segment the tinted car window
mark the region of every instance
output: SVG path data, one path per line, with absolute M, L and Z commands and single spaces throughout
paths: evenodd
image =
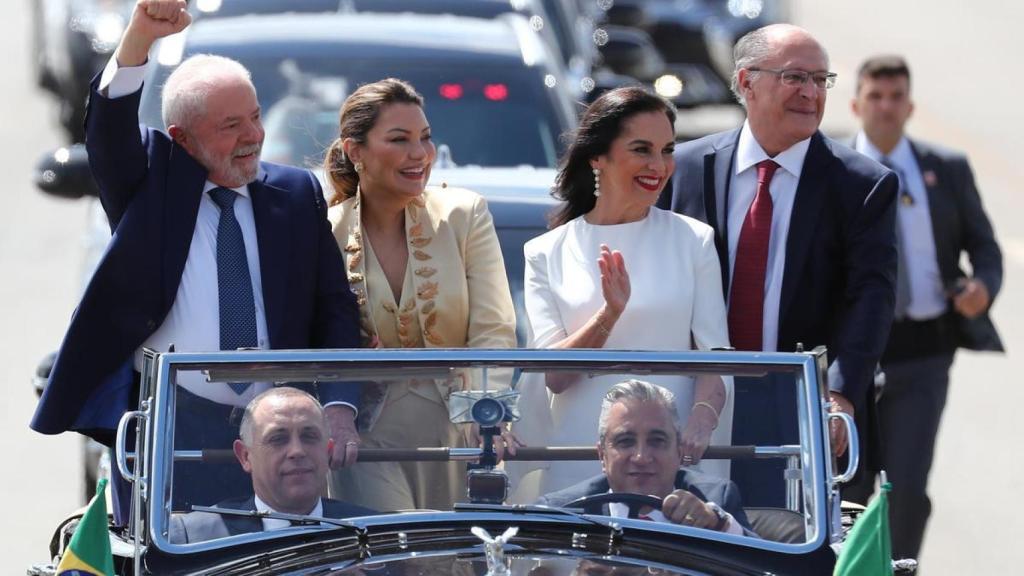
M 268 126 L 267 159 L 282 162 L 315 164 L 337 134 L 337 114 L 344 97 L 360 85 L 391 76 L 411 82 L 424 97 L 435 144 L 449 147 L 454 162 L 459 165 L 554 167 L 559 153 L 559 135 L 569 127 L 569 121 L 553 90 L 545 86 L 543 68 L 520 68 L 453 63 L 431 66 L 362 59 L 353 62 L 334 55 L 287 60 L 272 56 L 254 57 L 222 51 L 224 55 L 238 59 L 250 70 L 266 117 L 271 118 L 282 99 L 290 117 L 282 126 Z M 141 118 L 149 125 L 160 126 L 159 97 L 152 91 L 143 101 Z M 162 86 L 171 69 L 163 66 L 157 73 L 155 85 Z

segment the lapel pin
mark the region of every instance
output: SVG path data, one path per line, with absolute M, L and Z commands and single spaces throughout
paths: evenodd
M 922 173 L 923 179 L 927 187 L 934 187 L 937 183 L 937 177 L 934 171 L 930 170 L 927 170 Z

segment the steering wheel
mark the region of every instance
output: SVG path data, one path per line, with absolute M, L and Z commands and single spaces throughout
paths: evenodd
M 610 492 L 595 495 L 582 497 L 563 505 L 564 508 L 582 508 L 585 514 L 601 514 L 603 505 L 614 502 L 627 505 L 629 509 L 628 518 L 637 518 L 641 508 L 649 507 L 659 511 L 662 506 L 662 500 L 653 496 L 634 493 L 620 493 Z

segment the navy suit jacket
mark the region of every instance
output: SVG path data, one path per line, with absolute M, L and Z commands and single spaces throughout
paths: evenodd
M 743 508 L 739 488 L 732 482 L 710 475 L 681 469 L 676 473 L 675 488 L 686 490 L 704 502 L 714 502 L 736 519 L 747 535 L 756 537 Z M 542 496 L 535 504 L 553 507 L 562 507 L 573 501 L 586 496 L 592 496 L 609 492 L 610 488 L 607 476 L 602 474 L 567 488 Z M 605 504 L 603 513 L 608 514 L 608 508 Z
M 236 535 L 263 531 L 262 519 L 254 517 L 220 514 L 208 512 L 191 512 L 186 514 L 172 514 L 168 532 L 168 540 L 172 543 L 179 544 L 201 542 Z M 376 511 L 352 504 L 330 499 L 323 499 L 323 517 L 338 519 L 360 516 L 375 515 Z M 246 499 L 228 500 L 217 504 L 215 507 L 234 510 L 256 511 L 254 496 Z
M 963 154 L 920 141 L 911 139 L 910 144 L 922 174 L 932 176 L 924 178 L 928 196 L 938 266 L 946 291 L 951 291 L 960 279 L 967 277 L 960 264 L 961 254 L 967 251 L 972 269 L 972 276 L 984 282 L 993 302 L 1000 289 L 1003 275 L 1002 255 L 990 222 L 984 210 L 968 160 Z M 956 320 L 956 346 L 974 350 L 1003 351 L 1003 344 L 987 312 L 973 319 L 968 319 L 954 313 Z
M 31 425 L 36 431 L 52 434 L 75 429 L 109 444 L 118 420 L 132 402 L 133 356 L 137 348 L 161 325 L 175 299 L 188 254 L 208 171 L 163 132 L 138 125 L 138 108 L 141 92 L 112 100 L 97 93 L 98 76 L 93 81 L 86 126 L 89 159 L 113 237 L 72 318 Z M 344 263 L 326 217 L 326 204 L 316 177 L 308 170 L 263 163 L 256 181 L 249 184 L 258 241 L 263 294 L 270 347 L 276 349 L 359 348 L 358 309 L 344 271 Z M 358 407 L 359 385 L 320 385 L 321 401 L 344 401 Z
M 786 245 L 786 256 L 780 304 L 777 350 L 793 352 L 801 342 L 806 350 L 822 344 L 829 348 L 829 387 L 852 401 L 859 412 L 869 401 L 876 365 L 884 349 L 893 316 L 897 259 L 895 228 L 895 200 L 898 188 L 898 179 L 879 164 L 817 132 L 812 136 L 796 193 Z M 677 146 L 675 175 L 657 205 L 698 219 L 714 227 L 726 297 L 730 291 L 727 219 L 728 193 L 740 129 L 705 137 Z

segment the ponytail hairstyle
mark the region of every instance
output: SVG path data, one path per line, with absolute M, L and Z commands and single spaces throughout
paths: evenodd
M 346 99 L 340 111 L 339 118 L 340 135 L 331 144 L 326 152 L 323 169 L 330 182 L 334 192 L 329 201 L 329 205 L 335 205 L 355 195 L 359 182 L 360 176 L 350 158 L 344 153 L 343 141 L 349 138 L 359 143 L 365 143 L 368 132 L 374 127 L 382 109 L 388 104 L 413 104 L 423 108 L 423 98 L 409 83 L 395 78 L 388 78 L 361 86 Z

